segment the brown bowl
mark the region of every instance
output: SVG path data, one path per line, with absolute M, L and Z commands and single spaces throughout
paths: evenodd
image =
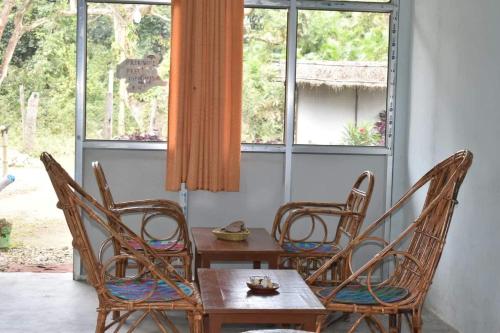
M 246 239 L 250 234 L 250 230 L 246 229 L 241 232 L 229 232 L 225 231 L 220 228 L 212 229 L 212 233 L 219 239 L 231 241 L 242 241 Z
M 279 288 L 279 284 L 275 282 L 271 283 L 274 285 L 272 287 L 268 288 L 261 286 L 263 285 L 258 285 L 252 284 L 249 282 L 247 282 L 247 285 L 251 292 L 255 294 L 272 294 L 277 293 L 277 289 Z

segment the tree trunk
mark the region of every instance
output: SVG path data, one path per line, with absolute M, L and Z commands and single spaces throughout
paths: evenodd
M 8 42 L 7 46 L 3 55 L 3 60 L 0 69 L 0 86 L 1 86 L 7 74 L 9 66 L 13 56 L 16 47 L 18 43 L 22 36 L 22 17 L 17 13 L 14 22 L 14 29 L 10 38 Z
M 119 136 L 123 136 L 125 133 L 125 112 L 127 95 L 126 88 L 125 80 L 124 79 L 120 79 L 119 86 L 119 102 L 118 123 L 118 127 L 117 131 Z
M 108 75 L 108 91 L 106 97 L 105 113 L 103 133 L 103 138 L 109 141 L 112 137 L 113 127 L 113 70 L 109 70 Z
M 7 74 L 9 66 L 13 56 L 17 44 L 25 32 L 23 25 L 23 20 L 25 15 L 32 6 L 32 0 L 26 0 L 23 4 L 21 8 L 18 9 L 14 17 L 14 28 L 11 35 L 4 53 L 2 63 L 0 69 L 0 86 L 1 86 Z
M 2 162 L 3 166 L 2 177 L 6 177 L 8 172 L 8 127 L 7 129 L 3 128 L 1 132 L 2 142 Z
M 25 121 L 23 125 L 23 147 L 25 152 L 30 152 L 34 149 L 36 142 L 36 126 L 37 118 L 39 103 L 39 92 L 33 92 L 28 100 L 28 105 L 26 110 Z
M 19 96 L 20 110 L 22 122 L 23 127 L 24 126 L 26 114 L 25 101 L 24 87 L 25 86 L 21 85 L 19 87 Z
M 9 15 L 14 5 L 14 0 L 5 0 L 5 2 L 0 12 L 0 40 L 2 39 L 3 33 L 6 27 L 8 20 Z
M 119 53 L 119 59 L 118 63 L 120 63 L 127 59 L 128 53 L 130 52 L 127 38 L 127 25 L 130 21 L 131 17 L 118 11 L 115 7 L 111 6 L 110 8 L 113 21 L 115 43 L 118 45 Z M 123 136 L 125 133 L 125 123 L 126 109 L 131 109 L 128 92 L 127 92 L 125 79 L 120 79 L 118 92 L 119 94 L 118 126 L 117 132 L 119 136 Z
M 149 134 L 152 135 L 157 135 L 159 134 L 158 131 L 156 124 L 157 109 L 158 107 L 157 99 L 155 97 L 151 102 L 150 118 L 149 127 Z
M 143 111 L 144 109 L 143 105 L 139 102 L 135 100 L 133 100 L 128 104 L 130 104 L 130 108 L 132 116 L 137 124 L 139 129 L 139 131 L 141 134 L 145 131 L 144 130 Z
M 69 7 L 70 13 L 76 14 L 77 10 L 77 1 L 75 0 L 69 0 Z

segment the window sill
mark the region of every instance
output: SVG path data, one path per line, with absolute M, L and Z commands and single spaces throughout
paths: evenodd
M 292 149 L 292 153 L 301 154 L 326 154 L 349 155 L 391 155 L 390 149 L 383 147 L 353 146 L 332 146 L 310 145 L 293 145 Z M 83 149 L 101 149 L 124 150 L 138 150 L 151 151 L 166 150 L 167 146 L 167 142 L 144 142 L 122 141 L 103 141 L 94 140 L 83 142 Z M 241 144 L 241 151 L 245 153 L 285 153 L 285 145 L 261 144 Z

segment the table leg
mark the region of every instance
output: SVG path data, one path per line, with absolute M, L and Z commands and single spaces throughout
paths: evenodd
M 268 265 L 269 269 L 278 269 L 279 267 L 279 256 L 270 256 L 269 258 Z
M 200 267 L 203 268 L 210 268 L 210 259 L 209 259 L 205 256 L 200 256 Z
M 194 275 L 195 281 L 198 281 L 198 268 L 200 268 L 200 254 L 196 251 L 195 250 L 194 259 Z
M 317 316 L 306 316 L 305 315 L 304 320 L 303 330 L 312 332 L 316 331 L 317 320 Z
M 215 315 L 210 315 L 210 313 L 207 317 L 207 322 L 205 327 L 209 326 L 208 327 L 208 333 L 220 333 L 222 325 L 222 321 L 220 317 Z

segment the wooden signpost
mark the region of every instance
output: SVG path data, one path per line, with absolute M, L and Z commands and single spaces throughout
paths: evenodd
M 141 93 L 146 91 L 155 86 L 166 86 L 167 82 L 162 80 L 158 74 L 158 66 L 160 61 L 160 57 L 156 55 L 149 55 L 142 59 L 126 59 L 117 65 L 116 77 L 120 79 L 125 79 L 127 83 L 127 92 L 132 93 Z

